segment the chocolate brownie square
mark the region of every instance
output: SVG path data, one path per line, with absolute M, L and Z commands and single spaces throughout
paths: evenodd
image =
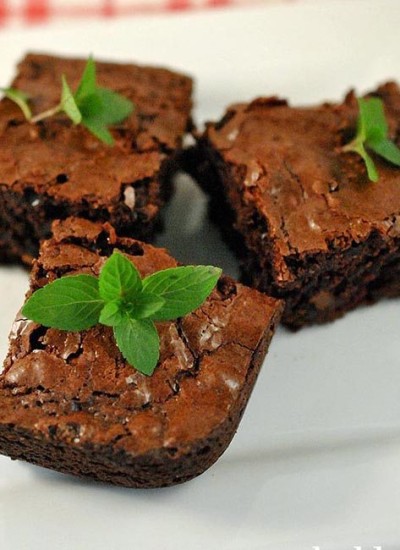
M 290 327 L 296 329 L 306 324 L 331 321 L 360 304 L 373 302 L 380 298 L 400 295 L 400 170 L 385 161 L 374 157 L 380 176 L 379 183 L 369 182 L 363 161 L 356 155 L 342 152 L 342 146 L 350 141 L 355 132 L 358 109 L 356 97 L 350 92 L 342 104 L 324 104 L 318 107 L 294 108 L 278 98 L 266 98 L 230 107 L 219 123 L 209 123 L 196 148 L 186 159 L 188 169 L 211 195 L 211 208 L 213 217 L 235 245 L 242 260 L 244 280 L 260 290 L 286 300 L 283 322 Z M 371 94 L 383 99 L 391 137 L 399 142 L 400 124 L 400 89 L 395 83 L 387 83 Z
M 82 126 L 74 126 L 63 114 L 33 125 L 27 122 L 18 107 L 8 99 L 0 101 L 0 261 L 11 261 L 21 258 L 28 263 L 37 255 L 39 239 L 48 238 L 51 222 L 55 219 L 63 219 L 74 214 L 93 220 L 110 221 L 120 233 L 147 241 L 151 240 L 159 221 L 160 209 L 171 194 L 170 173 L 174 166 L 174 157 L 190 124 L 192 80 L 188 77 L 165 69 L 123 64 L 96 62 L 98 85 L 117 91 L 135 104 L 133 115 L 112 130 L 116 146 L 110 147 L 100 142 Z M 45 55 L 30 54 L 22 61 L 12 86 L 29 94 L 34 114 L 59 104 L 61 88 L 61 77 L 64 73 L 72 89 L 76 88 L 84 70 L 85 60 L 66 59 Z
M 10 349 L 0 381 L 0 453 L 63 472 L 129 487 L 159 487 L 177 484 L 200 474 L 213 464 L 229 445 L 245 408 L 282 310 L 281 302 L 222 276 L 212 294 L 203 305 L 194 312 L 173 322 L 156 323 L 161 342 L 159 363 L 152 377 L 146 377 L 127 364 L 116 346 L 111 329 L 102 325 L 75 334 L 46 328 L 20 317 L 16 321 L 10 337 Z M 34 263 L 31 278 L 31 292 L 65 274 L 87 273 L 97 275 L 108 256 L 117 247 L 135 264 L 143 276 L 162 269 L 177 266 L 176 261 L 165 251 L 126 237 L 117 237 L 112 226 L 75 218 L 54 223 L 54 236 L 42 244 L 40 258 Z

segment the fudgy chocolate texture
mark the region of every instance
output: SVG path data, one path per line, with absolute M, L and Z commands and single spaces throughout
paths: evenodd
M 400 295 L 400 170 L 383 160 L 374 157 L 380 176 L 378 184 L 368 180 L 364 163 L 358 155 L 342 153 L 342 146 L 350 141 L 354 135 L 358 110 L 355 95 L 350 93 L 341 105 L 326 104 L 312 108 L 291 108 L 285 101 L 274 98 L 257 99 L 251 103 L 231 106 L 220 122 L 208 125 L 196 148 L 187 155 L 186 167 L 211 195 L 211 209 L 215 220 L 222 226 L 242 258 L 245 280 L 259 289 L 287 301 L 283 322 L 294 329 L 309 323 L 330 321 L 360 304 L 372 302 L 382 297 Z M 399 143 L 400 123 L 400 89 L 395 83 L 387 83 L 372 94 L 383 98 L 392 138 Z
M 51 222 L 55 219 L 63 219 L 72 215 L 82 216 L 90 220 L 110 221 L 119 233 L 150 241 L 159 220 L 160 208 L 171 193 L 169 176 L 174 167 L 174 156 L 190 123 L 192 80 L 187 77 L 164 69 L 98 62 L 97 67 L 99 85 L 115 90 L 132 101 L 136 107 L 133 114 L 112 131 L 116 141 L 114 148 L 104 145 L 82 126 L 75 126 L 63 115 L 53 117 L 35 125 L 26 122 L 22 113 L 14 103 L 7 99 L 0 101 L 0 261 L 11 261 L 22 258 L 26 262 L 37 256 L 39 239 L 48 238 Z M 28 93 L 33 112 L 38 113 L 56 105 L 60 100 L 61 75 L 65 74 L 73 90 L 78 85 L 86 61 L 30 54 L 21 63 L 13 86 Z
M 0 453 L 60 471 L 129 487 L 161 487 L 180 483 L 200 474 L 215 462 L 231 441 L 242 415 L 282 310 L 281 302 L 238 284 L 228 277 L 221 277 L 217 287 L 201 308 L 177 321 L 157 324 L 161 342 L 161 357 L 153 377 L 146 377 L 125 363 L 114 341 L 111 329 L 100 325 L 80 333 L 69 333 L 43 327 L 21 318 L 17 319 L 10 337 L 10 349 L 0 381 Z M 42 245 L 40 257 L 34 264 L 31 280 L 32 291 L 62 275 L 73 273 L 99 274 L 100 268 L 115 247 L 126 253 L 144 276 L 161 269 L 175 266 L 176 262 L 166 251 L 126 238 L 117 238 L 111 226 L 75 219 L 54 223 L 54 237 Z

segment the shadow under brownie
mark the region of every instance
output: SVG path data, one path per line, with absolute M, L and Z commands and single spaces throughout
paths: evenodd
M 196 148 L 186 153 L 183 165 L 210 195 L 211 214 L 241 258 L 244 280 L 260 290 L 287 301 L 282 321 L 294 330 L 308 324 L 330 321 L 361 304 L 373 302 L 380 298 L 400 296 L 400 170 L 378 158 L 374 158 L 380 175 L 379 183 L 369 182 L 363 161 L 356 155 L 343 153 L 342 148 L 354 135 L 358 111 L 357 102 L 353 93 L 349 93 L 342 104 L 328 104 L 307 108 L 292 108 L 283 100 L 275 98 L 260 98 L 250 103 L 231 106 L 219 123 L 209 123 Z M 380 87 L 372 94 L 383 99 L 392 139 L 397 141 L 400 130 L 400 90 L 396 84 L 390 82 Z
M 77 333 L 49 329 L 25 319 L 17 318 L 10 337 L 10 349 L 0 381 L 0 453 L 63 472 L 129 487 L 159 487 L 177 484 L 199 475 L 215 462 L 228 446 L 238 426 L 282 311 L 282 303 L 237 283 L 222 275 L 216 288 L 204 304 L 191 314 L 172 322 L 156 323 L 161 342 L 159 363 L 152 377 L 146 377 L 126 363 L 116 345 L 110 328 L 98 325 L 91 329 Z M 165 251 L 125 237 L 117 237 L 113 227 L 80 219 L 70 219 L 54 223 L 54 236 L 42 244 L 40 258 L 34 263 L 31 279 L 31 292 L 65 274 L 87 273 L 95 276 L 115 248 L 126 254 L 144 276 L 158 270 L 176 266 L 176 261 Z
M 39 239 L 48 238 L 52 220 L 77 215 L 93 220 L 110 221 L 120 233 L 147 241 L 151 241 L 160 221 L 160 210 L 171 193 L 170 175 L 175 168 L 175 153 L 180 148 L 183 136 L 190 126 L 192 80 L 186 76 L 163 69 L 132 65 L 96 62 L 99 85 L 116 91 L 133 102 L 136 109 L 127 120 L 113 129 L 116 146 L 110 147 L 100 142 L 82 126 L 75 126 L 63 115 L 51 118 L 33 125 L 27 122 L 18 107 L 8 99 L 0 101 L 0 261 L 12 261 L 21 259 L 27 263 L 37 256 Z M 34 54 L 30 54 L 21 62 L 13 87 L 28 93 L 33 112 L 41 112 L 58 104 L 61 90 L 61 75 L 65 74 L 72 89 L 76 89 L 86 61 Z

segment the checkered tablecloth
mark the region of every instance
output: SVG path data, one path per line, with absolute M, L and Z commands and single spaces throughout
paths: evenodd
M 0 25 L 4 26 L 10 23 L 35 24 L 49 22 L 56 19 L 124 16 L 149 13 L 159 13 L 172 11 L 199 10 L 230 6 L 263 3 L 292 2 L 296 0 L 0 0 Z

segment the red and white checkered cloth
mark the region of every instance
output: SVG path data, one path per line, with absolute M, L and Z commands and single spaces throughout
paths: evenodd
M 261 2 L 268 3 L 274 3 L 286 0 L 0 0 L 0 25 L 3 26 L 11 22 L 18 22 L 28 24 L 44 23 L 55 19 L 123 16 L 150 13 L 160 13 L 170 11 L 198 10 L 212 8 L 239 5 L 253 4 Z

